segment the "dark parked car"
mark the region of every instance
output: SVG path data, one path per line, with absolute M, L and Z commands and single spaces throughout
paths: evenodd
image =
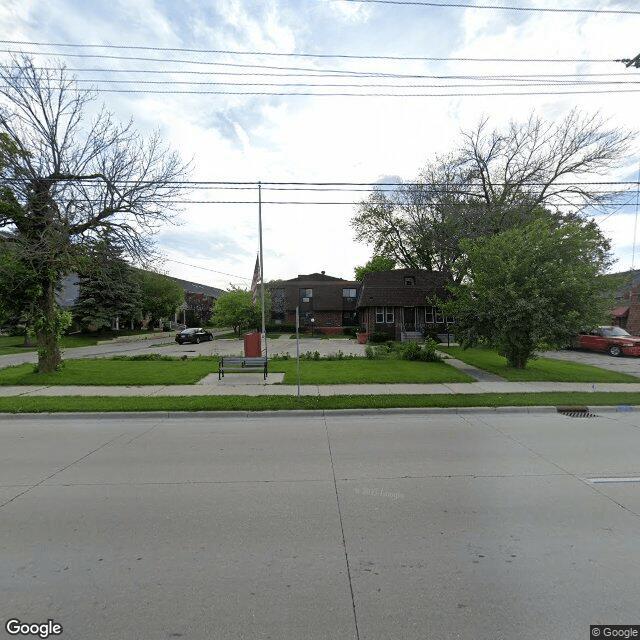
M 202 328 L 187 328 L 176 334 L 175 339 L 177 343 L 181 345 L 184 343 L 194 343 L 199 344 L 201 341 L 212 340 L 213 335 Z
M 625 330 L 619 327 L 613 326 L 602 326 L 593 330 L 588 334 L 583 334 L 578 336 L 578 345 L 580 348 L 606 352 L 613 356 L 628 355 L 640 356 L 640 337 L 631 335 Z

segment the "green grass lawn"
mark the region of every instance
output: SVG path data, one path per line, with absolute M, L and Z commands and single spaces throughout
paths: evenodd
M 433 363 L 397 360 L 371 360 L 363 359 L 325 360 L 304 360 L 300 362 L 300 374 L 301 384 L 325 385 L 336 384 L 375 384 L 473 382 L 472 378 L 444 363 Z M 295 359 L 289 360 L 277 360 L 269 363 L 269 372 L 285 372 L 283 384 L 290 385 L 297 384 L 297 364 Z
M 121 385 L 125 386 L 194 384 L 208 374 L 218 371 L 218 357 L 199 357 L 185 360 L 178 359 L 136 360 L 99 358 L 95 359 L 70 359 L 65 361 L 62 369 L 58 372 L 43 374 L 34 373 L 34 364 L 26 364 L 0 369 L 0 385 L 6 386 L 19 385 Z
M 500 376 L 509 381 L 536 381 L 614 383 L 619 382 L 639 382 L 640 378 L 627 374 L 619 373 L 592 366 L 540 357 L 529 361 L 526 368 L 522 370 L 507 367 L 506 358 L 498 354 L 495 350 L 479 347 L 464 349 L 460 347 L 450 347 L 439 345 L 439 350 L 476 367 Z
M 615 392 L 575 393 L 556 392 L 552 393 L 533 393 L 430 395 L 347 395 L 322 397 L 314 396 L 261 396 L 255 397 L 243 396 L 151 397 L 16 397 L 0 398 L 0 413 L 110 412 L 127 412 L 158 411 L 162 412 L 237 411 L 364 409 L 411 408 L 485 408 L 537 406 L 587 407 L 606 406 L 620 406 L 622 410 L 640 404 L 640 394 Z M 576 420 L 576 426 L 589 424 L 589 420 Z
M 115 358 L 67 359 L 61 371 L 49 374 L 36 374 L 31 363 L 0 369 L 0 385 L 121 385 L 125 386 L 194 384 L 210 373 L 217 372 L 218 357 L 201 357 L 187 359 L 155 357 L 157 359 Z M 300 362 L 301 384 L 314 385 L 353 384 L 435 383 L 472 382 L 472 378 L 445 363 L 432 363 L 398 360 L 371 360 L 363 358 L 338 360 L 304 360 Z M 639 382 L 639 378 L 583 365 L 541 358 L 533 361 L 525 371 L 507 369 L 504 359 L 492 351 L 481 349 L 460 350 L 455 348 L 443 348 L 453 355 L 483 369 L 491 371 L 509 380 L 587 382 Z M 272 360 L 268 366 L 271 373 L 281 372 L 285 374 L 283 383 L 289 385 L 297 384 L 296 360 Z
M 20 353 L 36 351 L 35 338 L 33 346 L 27 347 L 24 346 L 25 336 L 0 336 L 0 355 L 10 355 Z M 61 343 L 62 348 L 70 348 L 84 346 L 91 346 L 96 345 L 99 339 L 108 339 L 103 337 L 100 338 L 96 337 L 79 335 L 81 336 L 62 336 Z
M 122 358 L 116 359 L 67 359 L 61 371 L 49 374 L 35 374 L 33 364 L 26 364 L 0 369 L 0 385 L 141 385 L 194 384 L 209 373 L 217 372 L 218 357 L 195 357 L 186 360 L 176 359 L 138 360 Z M 301 384 L 325 384 L 410 383 L 471 382 L 471 378 L 446 364 L 387 360 L 381 361 L 359 359 L 335 361 L 301 361 Z M 269 372 L 285 372 L 284 384 L 297 384 L 296 360 L 270 361 Z

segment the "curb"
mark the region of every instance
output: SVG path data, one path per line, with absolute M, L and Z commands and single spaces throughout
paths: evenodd
M 122 420 L 132 417 L 145 419 L 212 418 L 239 418 L 248 419 L 252 417 L 310 417 L 337 416 L 341 415 L 354 417 L 359 416 L 384 415 L 467 415 L 491 413 L 496 414 L 558 414 L 556 406 L 530 406 L 526 407 L 455 407 L 362 409 L 332 409 L 322 410 L 316 409 L 302 410 L 298 409 L 284 410 L 248 411 L 244 410 L 232 411 L 184 411 L 105 412 L 29 413 L 0 413 L 1 419 L 32 419 L 40 417 L 63 420 L 78 419 L 101 419 Z M 628 409 L 621 410 L 615 407 L 589 407 L 592 412 L 629 412 Z M 639 411 L 640 407 L 631 407 L 630 412 Z

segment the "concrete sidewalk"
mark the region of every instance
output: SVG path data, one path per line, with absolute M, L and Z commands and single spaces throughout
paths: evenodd
M 115 386 L 14 386 L 0 387 L 0 397 L 33 396 L 137 396 L 143 397 L 164 396 L 226 396 L 233 395 L 256 396 L 294 396 L 298 394 L 298 386 L 263 383 L 261 374 L 229 374 L 220 383 L 216 380 L 209 384 L 183 385 Z M 627 392 L 640 393 L 640 383 L 606 383 L 514 382 L 479 381 L 468 383 L 433 384 L 417 384 L 301 385 L 300 396 L 376 395 L 476 394 L 493 393 L 497 394 L 514 393 L 558 392 Z M 253 378 L 253 384 L 248 381 L 249 377 Z

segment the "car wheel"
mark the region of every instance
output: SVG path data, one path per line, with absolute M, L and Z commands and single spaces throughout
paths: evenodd
M 620 356 L 622 353 L 620 346 L 616 345 L 611 345 L 608 347 L 608 351 L 609 355 L 616 357 Z

